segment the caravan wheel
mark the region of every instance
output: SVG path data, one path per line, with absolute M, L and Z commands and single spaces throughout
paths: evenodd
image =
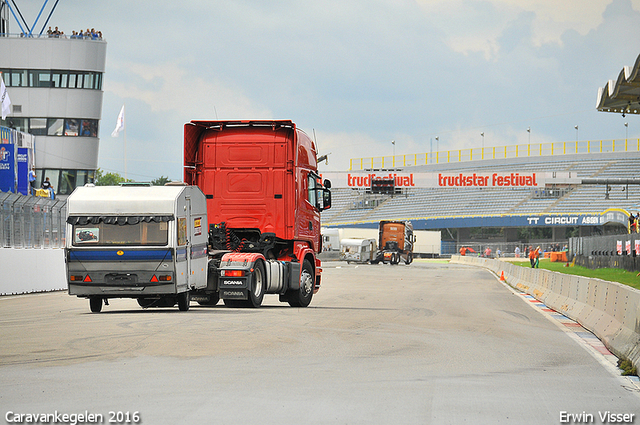
M 96 313 L 102 312 L 101 311 L 103 304 L 103 299 L 100 297 L 91 297 L 89 300 L 91 312 Z
M 180 311 L 188 311 L 190 306 L 190 303 L 191 295 L 190 291 L 185 291 L 185 292 L 178 294 L 177 297 L 178 306 Z

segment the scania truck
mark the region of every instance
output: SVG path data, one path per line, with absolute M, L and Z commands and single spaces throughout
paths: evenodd
M 242 305 L 257 307 L 261 305 L 265 294 L 278 294 L 280 301 L 296 307 L 306 307 L 320 287 L 322 267 L 317 255 L 322 251 L 320 212 L 331 207 L 330 181 L 321 182 L 317 168 L 317 153 L 315 143 L 290 120 L 251 121 L 194 121 L 184 124 L 184 180 L 186 184 L 198 186 L 205 194 L 209 227 L 209 251 L 208 280 L 206 288 L 192 290 L 192 299 L 204 305 L 216 305 L 221 298 L 229 307 Z
M 389 263 L 392 265 L 398 264 L 402 259 L 408 266 L 413 260 L 413 248 L 416 239 L 413 230 L 413 224 L 409 221 L 389 221 L 385 220 L 379 222 L 379 250 L 374 263 Z

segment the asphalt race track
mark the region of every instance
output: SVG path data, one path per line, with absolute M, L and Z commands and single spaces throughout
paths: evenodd
M 134 300 L 112 300 L 100 314 L 91 314 L 87 301 L 60 292 L 0 298 L 0 404 L 5 423 L 26 423 L 26 414 L 86 415 L 84 423 L 204 424 L 542 424 L 578 423 L 578 415 L 589 423 L 640 423 L 640 396 L 637 383 L 614 374 L 604 360 L 517 293 L 504 286 L 493 274 L 475 267 L 418 260 L 410 265 L 358 265 L 325 261 L 322 288 L 308 308 L 292 308 L 268 294 L 261 309 L 191 306 L 190 312 L 178 312 L 178 308 L 142 310 Z

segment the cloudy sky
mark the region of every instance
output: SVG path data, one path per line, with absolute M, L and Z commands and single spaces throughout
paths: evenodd
M 182 139 L 184 123 L 194 119 L 291 119 L 316 139 L 321 155 L 330 153 L 328 165 L 322 164 L 321 171 L 348 170 L 350 158 L 391 156 L 439 150 L 477 148 L 484 142 L 485 146 L 580 140 L 623 139 L 627 121 L 629 138 L 640 137 L 640 117 L 596 112 L 597 91 L 640 55 L 640 0 L 269 0 L 99 1 L 61 0 L 49 23 L 68 33 L 86 27 L 101 30 L 108 44 L 100 141 L 99 168 L 124 175 L 124 137 L 111 137 L 121 105 L 126 104 L 128 177 L 143 182 L 162 176 L 182 180 Z M 43 1 L 17 1 L 24 15 L 34 20 Z

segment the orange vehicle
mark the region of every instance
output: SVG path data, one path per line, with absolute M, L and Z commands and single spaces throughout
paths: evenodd
M 331 207 L 330 181 L 321 184 L 317 169 L 317 154 L 314 142 L 290 120 L 273 121 L 191 121 L 184 126 L 184 176 L 186 184 L 199 186 L 206 196 L 209 231 L 209 263 L 208 284 L 206 288 L 192 293 L 192 299 L 206 305 L 214 305 L 222 298 L 227 306 L 248 305 L 256 308 L 262 304 L 264 294 L 279 294 L 280 300 L 294 306 L 307 307 L 320 286 L 322 268 L 316 254 L 322 251 L 320 212 Z
M 402 259 L 408 266 L 413 260 L 413 250 L 415 238 L 411 221 L 381 221 L 379 224 L 379 247 L 380 251 L 373 262 L 376 263 L 382 262 L 383 263 L 398 264 Z

